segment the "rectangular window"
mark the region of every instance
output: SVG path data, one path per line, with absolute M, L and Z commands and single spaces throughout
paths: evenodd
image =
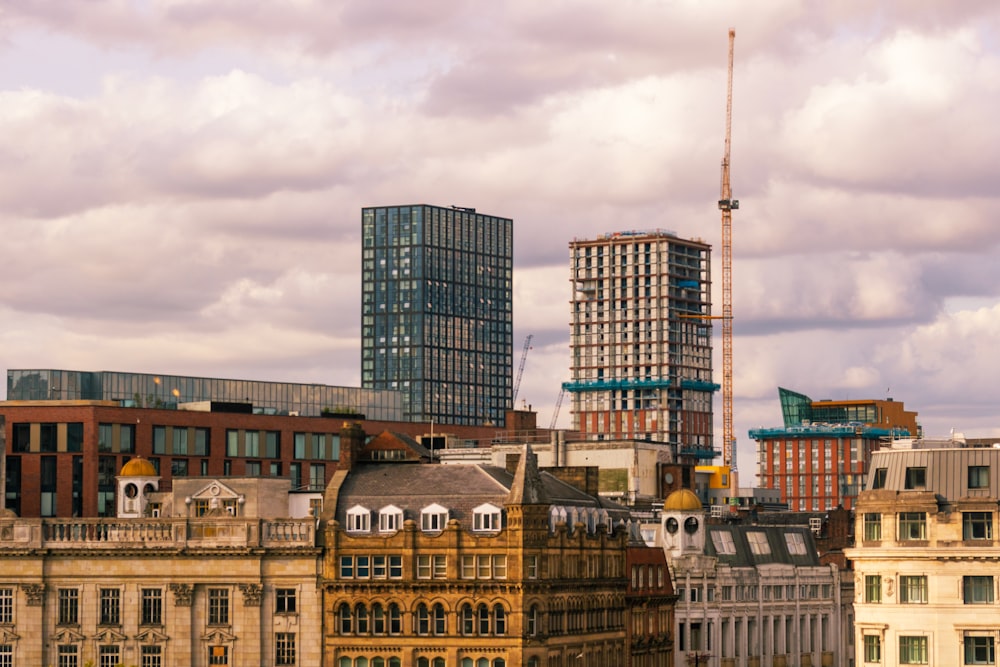
M 104 453 L 108 453 L 112 452 L 113 432 L 113 425 L 101 423 L 98 429 L 98 452 Z
M 246 431 L 244 439 L 244 456 L 251 457 L 259 457 L 260 455 L 259 451 L 260 435 L 259 431 Z
M 356 574 L 356 578 L 362 579 L 366 579 L 370 577 L 370 557 L 366 555 L 360 555 L 355 557 Z
M 174 426 L 172 430 L 173 438 L 173 449 L 172 453 L 176 455 L 188 455 L 188 429 Z
M 272 459 L 281 457 L 280 450 L 280 431 L 270 431 L 265 433 L 265 452 L 264 456 Z
M 529 555 L 525 557 L 526 578 L 531 579 L 538 579 L 538 555 Z
M 9 644 L 0 644 L 0 667 L 14 667 L 13 658 L 13 646 Z
M 476 578 L 475 560 L 475 556 L 471 555 L 463 555 L 461 559 L 461 578 L 466 579 L 472 579 Z
M 299 490 L 303 487 L 302 480 L 302 464 L 297 462 L 289 463 L 289 474 L 292 490 Z
M 402 560 L 402 556 L 398 555 L 389 555 L 389 578 L 396 579 L 402 578 L 403 573 Z
M 872 476 L 872 489 L 881 489 L 885 487 L 887 476 L 887 468 L 876 468 Z
M 864 661 L 867 663 L 881 663 L 881 637 L 877 635 L 865 635 L 863 640 L 864 644 Z
M 210 430 L 207 428 L 195 428 L 194 433 L 195 437 L 194 442 L 194 449 L 193 454 L 196 456 L 210 456 Z
M 325 489 L 325 464 L 310 464 L 310 486 L 312 490 L 317 490 L 321 491 Z
M 77 625 L 79 622 L 79 611 L 78 607 L 79 601 L 79 591 L 76 589 L 63 588 L 58 590 L 59 609 L 58 620 L 58 625 Z
M 495 555 L 492 557 L 493 565 L 493 577 L 496 579 L 506 579 L 507 569 L 506 555 Z
M 968 489 L 985 489 L 989 488 L 989 466 L 970 466 L 968 469 Z
M 188 459 L 171 459 L 171 473 L 172 477 L 186 477 L 189 473 L 189 464 Z
M 14 588 L 0 588 L 0 624 L 14 624 L 14 618 L 13 607 L 14 599 Z
M 349 579 L 354 578 L 354 561 L 353 556 L 340 556 L 340 578 L 345 579 Z
M 166 454 L 166 426 L 153 426 L 153 445 L 152 450 L 154 454 Z
M 387 575 L 387 565 L 386 567 L 387 560 L 385 555 L 374 555 L 372 558 L 372 577 L 378 579 L 385 579 Z
M 293 614 L 297 612 L 297 591 L 293 588 L 278 588 L 276 591 L 276 613 L 285 614 Z
M 140 625 L 163 625 L 163 599 L 162 590 L 157 588 L 145 588 L 141 590 L 141 608 Z
M 141 658 L 140 667 L 163 667 L 162 660 L 162 651 L 160 646 L 156 645 L 143 645 L 140 652 Z
M 882 527 L 881 514 L 877 513 L 864 513 L 864 541 L 881 541 L 882 537 Z
M 904 575 L 899 577 L 899 601 L 903 604 L 922 604 L 927 603 L 927 589 L 928 583 L 926 575 L 909 576 Z
M 963 540 L 992 540 L 992 512 L 963 512 Z
M 417 579 L 431 579 L 429 578 L 442 579 L 446 577 L 446 559 L 445 555 L 428 555 L 418 555 L 417 560 Z
M 928 638 L 925 636 L 904 636 L 899 638 L 899 664 L 927 664 L 928 658 Z
M 964 639 L 964 663 L 967 665 L 995 665 L 995 645 L 993 636 L 966 636 Z
M 904 512 L 898 514 L 898 526 L 899 532 L 898 539 L 901 541 L 919 541 L 926 540 L 926 512 Z
M 964 604 L 993 604 L 994 600 L 994 581 L 992 576 L 963 576 L 963 596 Z
M 302 433 L 294 433 L 293 452 L 293 457 L 296 459 L 302 460 L 307 458 L 306 453 L 306 434 Z
M 116 667 L 121 664 L 120 661 L 120 647 L 115 645 L 103 645 L 99 647 L 99 667 Z
M 276 652 L 275 665 L 282 666 L 291 666 L 296 664 L 296 638 L 295 633 L 288 633 L 280 632 L 275 634 L 275 646 Z
M 76 645 L 58 645 L 58 667 L 78 667 L 78 649 Z
M 226 457 L 237 457 L 240 455 L 239 446 L 239 431 L 230 429 L 226 431 Z
M 121 621 L 120 610 L 121 612 L 121 590 L 116 588 L 102 588 L 99 592 L 99 625 L 120 625 Z
M 922 489 L 926 488 L 926 467 L 907 467 L 905 473 L 905 478 L 904 485 L 905 489 Z
M 209 646 L 209 665 L 229 665 L 228 656 L 228 646 Z
M 121 425 L 119 431 L 119 453 L 133 453 L 135 450 L 135 425 Z
M 228 589 L 220 588 L 211 588 L 208 592 L 209 609 L 208 622 L 211 625 L 229 625 L 229 593 Z M 227 664 L 225 663 L 216 663 L 219 664 Z
M 881 575 L 866 575 L 864 579 L 865 583 L 864 596 L 864 601 L 867 603 L 881 603 Z

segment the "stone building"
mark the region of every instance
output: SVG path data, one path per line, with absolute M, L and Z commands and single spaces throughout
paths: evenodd
M 626 511 L 619 506 L 586 493 L 538 469 L 535 457 L 526 445 L 515 470 L 489 465 L 421 465 L 416 454 L 406 452 L 404 440 L 398 456 L 388 456 L 384 440 L 377 456 L 348 446 L 351 437 L 342 432 L 344 475 L 336 475 L 326 494 L 326 553 L 323 571 L 324 611 L 327 621 L 324 664 L 330 667 L 521 667 L 608 667 L 626 664 L 626 550 L 630 542 Z
M 272 666 L 315 665 L 321 663 L 322 635 L 321 591 L 316 584 L 321 552 L 316 543 L 316 523 L 314 517 L 289 518 L 288 479 L 196 478 L 175 482 L 172 492 L 158 491 L 159 476 L 147 459 L 132 459 L 117 477 L 118 518 L 18 518 L 9 512 L 0 519 L 0 665 L 48 665 L 70 667 L 253 665 Z

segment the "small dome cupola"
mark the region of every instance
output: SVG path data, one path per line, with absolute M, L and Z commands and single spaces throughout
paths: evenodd
M 116 500 L 117 518 L 137 518 L 145 516 L 145 512 L 149 501 L 149 494 L 158 490 L 160 477 L 153 464 L 147 459 L 136 457 L 125 464 L 116 478 L 117 486 Z
M 665 500 L 661 517 L 662 527 L 662 545 L 668 556 L 676 557 L 688 554 L 703 553 L 705 542 L 705 515 L 702 504 L 695 493 L 687 489 L 680 489 L 671 493 Z

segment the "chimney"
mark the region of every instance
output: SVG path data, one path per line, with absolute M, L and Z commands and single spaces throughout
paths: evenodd
M 344 421 L 340 434 L 341 448 L 338 469 L 346 470 L 350 470 L 354 464 L 361 459 L 361 453 L 365 443 L 366 437 L 366 433 L 360 424 L 356 422 L 350 423 Z

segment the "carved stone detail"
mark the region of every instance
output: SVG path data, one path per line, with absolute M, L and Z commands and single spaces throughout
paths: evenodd
M 43 584 L 25 584 L 21 586 L 27 598 L 27 606 L 43 606 L 45 587 Z
M 260 584 L 253 583 L 251 584 L 240 584 L 239 587 L 243 594 L 244 602 L 245 606 L 259 607 L 261 605 L 261 601 L 263 590 L 263 586 Z
M 175 606 L 184 606 L 188 607 L 192 606 L 193 598 L 193 586 L 189 584 L 170 583 L 169 587 L 174 596 L 174 600 Z

